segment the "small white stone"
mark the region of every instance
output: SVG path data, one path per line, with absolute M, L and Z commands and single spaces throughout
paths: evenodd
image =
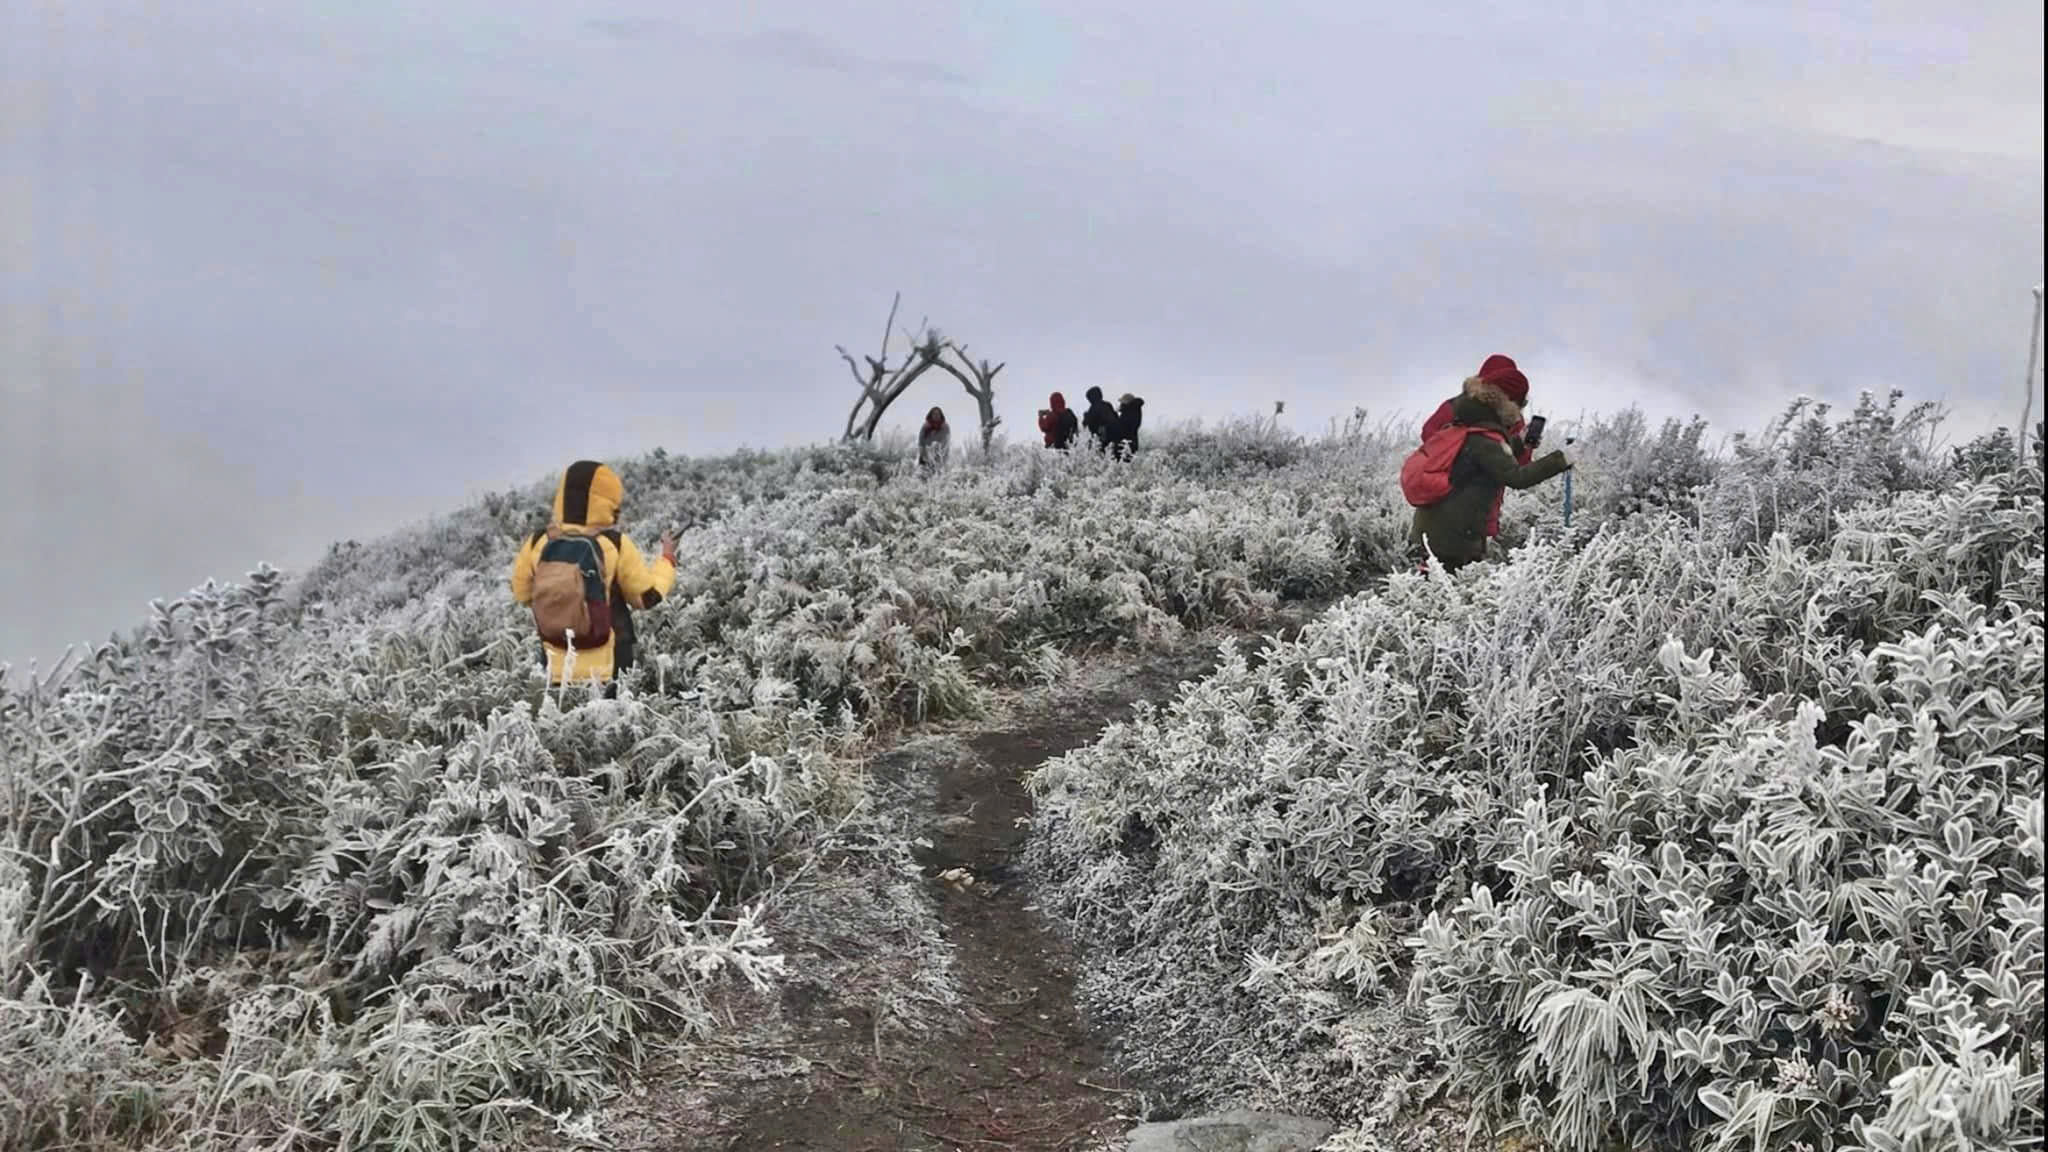
M 1335 1126 L 1320 1120 L 1274 1113 L 1234 1110 L 1210 1116 L 1144 1124 L 1129 1132 L 1123 1152 L 1311 1152 L 1335 1132 Z

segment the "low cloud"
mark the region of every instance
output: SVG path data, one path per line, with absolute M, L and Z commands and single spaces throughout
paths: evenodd
M 904 58 L 888 58 L 858 54 L 842 48 L 824 37 L 797 29 L 777 28 L 746 36 L 741 42 L 744 52 L 789 66 L 866 79 L 878 78 L 900 81 L 909 84 L 968 87 L 973 82 L 965 74 L 932 61 Z
M 599 36 L 625 42 L 645 42 L 664 38 L 675 32 L 675 25 L 663 19 L 641 17 L 591 17 L 582 22 L 585 30 Z

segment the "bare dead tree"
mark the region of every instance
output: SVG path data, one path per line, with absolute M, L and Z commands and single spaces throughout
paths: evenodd
M 842 346 L 835 346 L 862 391 L 848 416 L 843 439 L 871 441 L 885 412 L 925 371 L 936 366 L 953 376 L 978 403 L 983 447 L 985 453 L 1000 421 L 993 408 L 993 381 L 1004 365 L 969 359 L 965 346 L 945 339 L 923 319 L 914 331 L 904 330 L 910 349 L 899 364 L 890 365 L 888 351 L 900 303 L 900 291 L 892 301 L 879 356 L 862 356 L 865 366 Z M 948 353 L 960 362 L 957 366 L 947 360 Z
M 849 414 L 843 438 L 871 440 L 886 408 L 939 359 L 941 350 L 935 335 L 927 331 L 922 339 L 910 337 L 911 348 L 901 363 L 892 366 L 889 362 L 888 349 L 900 301 L 900 291 L 895 297 L 885 325 L 880 355 L 864 357 L 867 370 L 863 375 L 862 367 L 843 346 L 835 346 L 862 391 Z
M 993 385 L 995 377 L 1006 364 L 1002 363 L 991 365 L 988 360 L 973 361 L 968 355 L 966 345 L 947 342 L 942 347 L 960 361 L 959 367 L 943 358 L 937 361 L 939 367 L 955 377 L 976 401 L 979 409 L 981 437 L 983 450 L 986 455 L 1000 419 L 993 410 Z

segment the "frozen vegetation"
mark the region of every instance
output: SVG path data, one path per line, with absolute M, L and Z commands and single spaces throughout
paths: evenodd
M 1837 425 L 1796 410 L 1788 433 L 1707 461 L 1677 428 L 1597 481 L 1608 519 L 1594 535 L 1546 535 L 1478 578 L 1402 575 L 1329 611 L 1300 638 L 1218 674 L 1036 773 L 1039 862 L 1060 913 L 1093 948 L 1083 1000 L 1122 1030 L 1126 1054 L 1145 1073 L 1194 1099 L 1239 1098 L 1325 1113 L 1353 1124 L 1329 1149 L 1405 1148 L 1450 1114 L 1560 1150 L 1755 1148 L 1888 1152 L 2039 1147 L 2042 1127 L 2043 713 L 2043 472 L 1985 440 L 1939 461 L 1873 408 Z
M 1714 450 L 1696 426 L 1649 427 L 1631 413 L 1585 428 L 1570 532 L 1550 490 L 1508 500 L 1513 561 L 1447 579 L 1403 573 L 1407 515 L 1392 478 L 1412 434 L 1346 428 L 1307 442 L 1258 424 L 1160 434 L 1132 466 L 1013 447 L 917 480 L 904 445 L 622 462 L 632 525 L 684 527 L 676 595 L 639 619 L 643 666 L 616 702 L 545 688 L 529 624 L 504 587 L 513 546 L 545 514 L 548 481 L 329 557 L 293 579 L 269 569 L 156 606 L 141 629 L 0 698 L 0 1148 L 451 1148 L 579 1124 L 656 1045 L 693 1045 L 733 1025 L 732 1005 L 793 975 L 766 925 L 806 885 L 910 872 L 907 842 L 867 770 L 874 753 L 923 720 L 974 717 L 1004 687 L 1059 679 L 1091 647 L 1162 642 L 1194 624 L 1259 624 L 1277 604 L 1348 594 L 1299 640 L 1243 660 L 1040 771 L 1033 851 L 1049 900 L 1089 949 L 1086 995 L 1133 1065 L 1188 1101 L 1320 1111 L 1348 1126 L 1332 1148 L 1400 1147 L 1454 1103 L 1494 1131 L 1520 1126 L 1556 1147 L 1999 1148 L 2039 1144 L 2042 1079 L 2042 514 L 2040 462 L 1988 441 L 1937 454 L 1920 415 L 1874 400 L 1846 416 L 1795 408 L 1766 435 Z

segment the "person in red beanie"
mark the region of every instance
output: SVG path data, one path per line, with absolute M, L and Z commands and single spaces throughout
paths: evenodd
M 1527 403 L 1530 382 L 1511 357 L 1499 353 L 1487 357 L 1476 375 L 1465 380 L 1460 396 L 1474 395 L 1480 384 L 1495 388 L 1519 409 Z M 1531 463 L 1537 442 L 1527 439 L 1526 421 L 1518 412 L 1511 426 L 1506 429 L 1509 439 L 1509 448 L 1517 464 L 1525 466 Z M 1446 401 L 1422 424 L 1421 435 L 1424 440 L 1454 423 L 1453 407 L 1460 397 L 1454 397 Z M 1497 495 L 1486 525 L 1486 534 L 1490 538 L 1498 535 L 1502 494 Z
M 1526 406 L 1529 388 L 1528 379 L 1511 358 L 1495 353 L 1484 361 L 1478 373 L 1467 380 L 1461 392 L 1470 393 L 1475 382 L 1493 385 L 1518 406 Z M 1444 402 L 1422 425 L 1422 434 L 1424 438 L 1454 422 L 1451 411 L 1455 398 Z M 1536 444 L 1530 443 L 1516 451 L 1518 463 L 1528 464 Z M 1526 433 L 1526 421 L 1518 421 L 1509 431 L 1519 442 Z
M 1454 427 L 1479 429 L 1484 436 L 1466 437 L 1446 480 L 1454 487 L 1451 498 L 1439 500 L 1435 495 L 1411 497 L 1411 502 L 1431 500 L 1431 506 L 1419 506 L 1410 545 L 1419 555 L 1425 544 L 1453 569 L 1484 557 L 1488 541 L 1498 535 L 1500 510 L 1506 487 L 1529 488 L 1571 467 L 1562 453 L 1552 452 L 1540 462 L 1534 461 L 1535 439 L 1529 436 L 1523 411 L 1530 383 L 1511 358 L 1497 354 L 1487 358 L 1476 375 L 1467 378 L 1458 395 L 1447 401 L 1423 423 L 1421 457 L 1441 434 Z

